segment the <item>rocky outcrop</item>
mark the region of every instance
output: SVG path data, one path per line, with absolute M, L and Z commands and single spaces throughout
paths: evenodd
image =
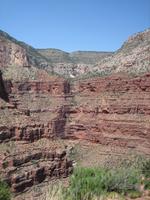
M 105 78 L 98 78 L 87 80 L 82 81 L 75 83 L 73 90 L 74 97 L 72 100 L 72 105 L 69 111 L 69 117 L 66 130 L 66 137 L 71 138 L 86 139 L 106 145 L 119 146 L 126 146 L 130 148 L 134 148 L 141 149 L 146 153 L 150 152 L 149 145 L 150 147 L 150 128 L 149 124 L 150 106 L 149 107 L 150 97 L 149 93 L 150 89 L 150 75 L 148 74 L 143 76 L 134 78 L 130 78 L 126 76 L 113 76 Z
M 28 147 L 28 151 L 26 150 L 18 152 L 15 154 L 11 154 L 7 156 L 5 155 L 1 155 L 0 166 L 1 174 L 4 178 L 4 179 L 11 187 L 12 191 L 16 193 L 21 192 L 36 184 L 43 182 L 45 180 L 63 178 L 67 177 L 72 171 L 72 161 L 67 160 L 66 153 L 66 151 L 62 150 L 37 149 L 31 149 L 29 144 Z
M 4 37 L 1 37 L 0 35 L 0 67 L 7 67 L 11 65 L 25 66 L 29 66 L 29 64 L 26 51 L 23 47 L 19 46 L 19 45 L 12 42 L 11 42 Z
M 0 98 L 5 99 L 3 100 L 8 101 L 8 94 L 4 84 L 5 84 L 3 80 L 2 74 L 0 70 Z
M 7 95 L 9 103 L 1 102 L 1 115 L 3 116 L 1 120 L 0 133 L 0 142 L 6 142 L 10 140 L 24 140 L 32 142 L 39 139 L 44 137 L 49 138 L 53 138 L 64 134 L 63 126 L 64 128 L 65 126 L 66 117 L 65 114 L 66 113 L 65 108 L 66 97 L 70 92 L 70 86 L 67 80 L 45 81 L 36 81 L 20 82 L 16 82 L 8 80 L 3 81 L 1 77 L 1 81 L 0 84 L 4 87 L 1 87 L 1 94 L 4 98 L 4 90 Z M 3 118 L 6 117 L 6 119 Z
M 122 47 L 111 56 L 105 58 L 96 64 L 93 68 L 93 72 L 103 75 L 108 75 L 120 72 L 124 73 L 124 72 L 135 76 L 150 72 L 150 28 L 146 30 L 138 33 L 130 37 L 129 38 L 122 46 Z
M 63 96 L 68 93 L 69 93 L 69 85 L 67 81 L 40 81 L 16 82 L 11 83 L 10 81 L 6 81 L 5 83 L 5 87 L 6 89 L 9 93 L 9 95 L 12 94 L 18 94 L 29 93 L 33 93 L 37 94 L 40 93 L 46 93 L 51 95 L 52 96 Z
M 10 66 L 22 66 L 26 67 L 33 66 L 39 68 L 48 68 L 46 69 L 50 72 L 54 71 L 52 69 L 52 65 L 50 61 L 50 58 L 49 60 L 44 57 L 40 54 L 32 47 L 24 43 L 17 40 L 9 35 L 3 31 L 0 30 L 0 67 L 4 68 Z
M 4 79 L 1 75 L 0 84 L 0 93 L 3 99 L 0 99 L 0 148 L 0 169 L 2 178 L 11 186 L 13 192 L 17 193 L 26 190 L 30 187 L 46 180 L 48 180 L 67 177 L 72 171 L 72 161 L 68 160 L 64 147 L 59 148 L 59 143 L 53 148 L 55 141 L 50 144 L 49 140 L 53 140 L 56 138 L 64 137 L 65 131 L 65 124 L 67 119 L 65 115 L 66 112 L 65 107 L 66 96 L 70 94 L 70 87 L 68 81 L 61 78 L 59 79 L 53 77 L 52 79 L 49 77 L 37 80 L 19 81 Z M 7 102 L 4 94 L 7 94 L 8 100 Z M 45 138 L 44 143 L 40 142 Z M 45 144 L 47 140 L 48 145 Z

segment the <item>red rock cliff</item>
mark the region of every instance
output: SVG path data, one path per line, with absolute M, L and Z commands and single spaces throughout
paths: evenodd
M 69 121 L 67 125 L 67 129 L 66 134 L 70 137 L 90 140 L 96 142 L 106 145 L 112 145 L 127 146 L 131 148 L 138 148 L 146 152 L 146 153 L 150 152 L 150 128 L 149 124 L 150 116 L 150 74 L 134 78 L 130 78 L 125 76 L 113 76 L 105 78 L 97 78 L 89 80 L 80 81 L 75 84 L 73 90 L 74 96 L 72 99 L 72 106 L 70 110 Z

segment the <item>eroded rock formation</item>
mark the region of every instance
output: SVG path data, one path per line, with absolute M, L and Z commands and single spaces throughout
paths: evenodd
M 3 179 L 11 186 L 13 192 L 21 192 L 30 187 L 34 185 L 42 182 L 46 179 L 51 179 L 64 178 L 68 176 L 72 171 L 72 161 L 68 161 L 66 155 L 66 151 L 61 149 L 60 150 L 56 150 L 51 148 L 45 148 L 43 143 L 43 148 L 34 148 L 29 144 L 23 144 L 15 142 L 14 143 L 16 149 L 14 153 L 10 152 L 5 153 L 5 155 L 1 153 L 0 158 L 1 158 L 0 163 L 0 168 Z
M 78 82 L 74 85 L 73 92 L 74 94 L 73 105 L 70 110 L 69 119 L 70 119 L 67 127 L 67 131 L 68 137 L 78 138 L 85 139 L 100 143 L 106 145 L 112 145 L 127 146 L 131 148 L 135 148 L 143 150 L 146 153 L 150 152 L 149 150 L 150 142 L 150 127 L 148 122 L 150 118 L 150 93 L 149 95 L 150 87 L 150 74 L 148 74 L 143 76 L 134 78 L 130 78 L 127 76 L 113 76 L 105 78 L 96 78 L 82 81 Z

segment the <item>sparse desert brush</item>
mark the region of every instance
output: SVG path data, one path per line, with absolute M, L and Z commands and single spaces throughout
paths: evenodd
M 142 171 L 143 175 L 147 178 L 150 178 L 150 159 L 146 159 L 148 160 L 145 160 L 145 163 L 144 161 L 142 167 Z
M 9 188 L 7 184 L 4 182 L 0 180 L 0 200 L 10 200 L 11 198 L 11 193 Z
M 120 168 L 115 170 L 111 170 L 96 168 L 76 168 L 74 172 L 70 179 L 70 185 L 67 191 L 69 197 L 70 195 L 72 200 L 84 200 L 82 199 L 89 200 L 93 200 L 93 196 L 97 197 L 102 197 L 109 193 L 114 192 L 119 193 L 117 194 L 122 194 L 126 195 L 129 191 L 138 191 L 138 190 L 140 183 L 140 176 L 137 170 L 130 168 Z
M 57 184 L 57 185 L 50 186 L 46 194 L 46 197 L 42 200 L 64 200 L 63 190 L 63 186 L 61 184 Z
M 130 199 L 135 199 L 141 197 L 142 195 L 143 194 L 139 191 L 129 191 L 128 193 L 128 197 L 132 198 Z

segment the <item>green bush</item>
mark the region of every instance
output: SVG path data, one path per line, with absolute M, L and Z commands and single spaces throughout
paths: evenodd
M 107 175 L 108 177 L 105 184 L 106 184 L 106 188 L 108 192 L 114 191 L 119 193 L 123 193 L 125 194 L 128 192 L 126 191 L 132 190 L 136 191 L 140 183 L 140 176 L 138 171 L 132 168 L 121 168 L 119 169 L 113 170 L 109 170 Z
M 104 170 L 97 169 L 91 168 L 92 169 L 77 168 L 74 172 L 74 174 L 72 175 L 70 180 L 69 195 L 71 195 L 72 199 L 75 200 L 87 199 L 91 199 L 93 194 L 99 196 L 105 192 L 105 187 L 104 182 L 107 180 L 103 180 L 107 178 L 107 172 Z
M 76 168 L 74 172 L 72 176 L 71 176 L 69 189 L 67 191 L 68 195 L 72 198 L 69 199 L 76 200 L 81 200 L 85 199 L 88 200 L 92 200 L 93 195 L 98 197 L 111 192 L 116 192 L 122 194 L 127 194 L 129 190 L 130 191 L 138 191 L 138 186 L 140 182 L 140 178 L 137 171 L 134 169 L 127 169 L 123 168 L 114 170 L 110 170 L 94 168 Z
M 148 160 L 147 160 L 143 163 L 142 170 L 143 175 L 147 178 L 150 178 L 150 159 Z
M 150 180 L 149 179 L 145 179 L 147 180 L 144 180 L 144 187 L 147 191 L 147 189 L 150 190 Z
M 10 200 L 11 198 L 11 193 L 9 188 L 6 183 L 5 183 L 1 181 L 0 182 L 0 200 Z

